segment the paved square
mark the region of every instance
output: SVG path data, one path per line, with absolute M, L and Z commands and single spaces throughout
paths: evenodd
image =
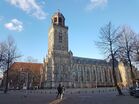
M 53 90 L 46 90 L 48 91 L 43 90 L 27 91 L 10 91 L 6 94 L 2 94 L 4 93 L 0 92 L 0 104 L 139 104 L 139 98 L 135 98 L 135 97 L 129 95 L 127 91 L 124 91 L 125 95 L 126 96 L 116 96 L 117 94 L 118 93 L 114 90 L 109 92 L 103 91 L 105 90 L 91 91 L 88 92 L 84 90 L 79 91 L 77 90 L 72 89 L 74 90 L 66 90 L 65 94 L 62 100 L 56 98 L 56 90 L 52 91 Z

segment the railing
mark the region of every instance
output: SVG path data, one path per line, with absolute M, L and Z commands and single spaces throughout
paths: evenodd
M 77 89 L 73 88 L 75 89 L 66 89 L 64 93 L 67 94 L 95 94 L 110 93 L 116 93 L 117 91 L 117 89 L 115 88 L 75 88 Z M 41 90 L 11 90 L 8 92 L 15 93 L 21 93 L 36 94 L 56 94 L 57 92 L 57 90 L 55 89 L 45 89 Z M 128 88 L 123 88 L 121 89 L 123 92 L 127 92 L 128 90 Z

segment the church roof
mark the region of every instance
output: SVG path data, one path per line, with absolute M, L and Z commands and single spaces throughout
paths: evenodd
M 40 71 L 41 69 L 42 71 L 43 64 L 42 63 L 38 63 L 24 62 L 15 62 L 11 65 L 10 69 L 11 71 L 14 70 L 21 71 L 21 69 L 25 71 L 25 70 L 28 71 L 30 70 L 31 71 L 39 73 Z
M 94 59 L 88 58 L 78 57 L 74 56 L 72 62 L 73 60 L 73 63 L 88 64 L 106 64 L 104 65 L 108 64 L 105 60 L 99 59 Z

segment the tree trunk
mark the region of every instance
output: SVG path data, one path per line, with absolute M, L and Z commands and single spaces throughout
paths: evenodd
M 127 56 L 128 54 L 128 58 L 130 69 L 131 74 L 130 72 L 131 75 L 132 85 L 135 86 L 136 86 L 135 77 L 132 66 L 131 61 L 129 54 L 128 52 Z
M 117 81 L 115 69 L 115 64 L 114 60 L 115 60 L 113 53 L 112 55 L 112 70 L 114 82 L 114 84 L 117 90 L 119 95 L 123 95 L 123 94 L 118 84 L 117 85 Z
M 5 85 L 4 93 L 7 93 L 8 89 L 8 85 L 9 75 L 9 71 L 8 73 L 9 69 L 9 64 L 8 62 L 6 74 Z

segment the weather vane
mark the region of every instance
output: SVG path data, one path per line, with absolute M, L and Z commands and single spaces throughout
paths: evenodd
M 60 12 L 60 9 L 58 9 L 58 12 Z

